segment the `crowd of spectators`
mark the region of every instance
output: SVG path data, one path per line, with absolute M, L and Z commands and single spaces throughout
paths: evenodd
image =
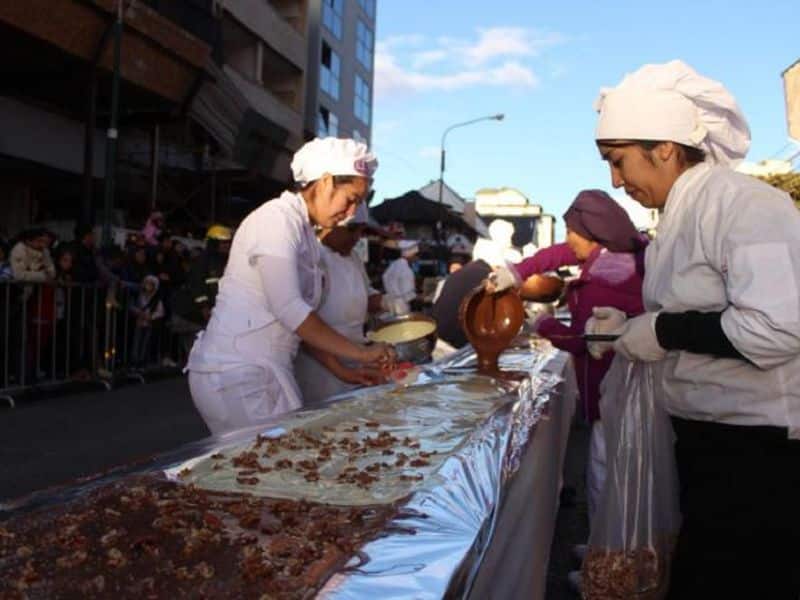
M 185 359 L 184 352 L 165 335 L 173 310 L 173 299 L 191 277 L 192 265 L 200 260 L 203 253 L 201 249 L 190 250 L 165 229 L 163 215 L 154 212 L 142 231 L 129 233 L 123 246 L 114 245 L 100 249 L 93 227 L 80 223 L 75 226 L 73 240 L 61 240 L 53 232 L 43 228 L 30 228 L 9 241 L 0 240 L 0 336 L 9 340 L 9 347 L 26 348 L 19 356 L 11 358 L 7 366 L 0 365 L 0 388 L 4 378 L 14 381 L 67 377 L 88 379 L 92 365 L 98 362 L 86 338 L 105 334 L 101 329 L 110 326 L 102 310 L 111 306 L 117 322 L 118 340 L 114 347 L 117 358 L 134 367 L 159 363 L 163 366 L 173 366 Z M 100 298 L 101 309 L 94 310 L 94 297 Z

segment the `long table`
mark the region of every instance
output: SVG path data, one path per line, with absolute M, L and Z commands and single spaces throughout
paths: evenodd
M 528 371 L 529 375 L 471 434 L 467 442 L 441 465 L 434 483 L 422 485 L 405 501 L 402 527 L 416 531 L 412 537 L 388 534 L 362 547 L 370 562 L 356 571 L 346 570 L 334 575 L 319 593 L 320 597 L 341 599 L 375 597 L 386 599 L 459 597 L 480 598 L 539 598 L 543 597 L 570 420 L 574 412 L 577 385 L 569 356 L 551 348 L 523 345 L 503 355 L 501 366 Z M 145 468 L 121 469 L 104 478 L 63 489 L 37 494 L 11 504 L 19 513 L 43 506 L 62 504 L 131 473 L 156 472 L 171 475 L 238 440 L 248 440 L 281 428 L 281 418 L 273 424 L 191 444 L 153 461 Z M 422 369 L 418 385 L 455 380 L 474 367 L 475 355 L 468 348 Z M 337 402 L 353 401 L 352 395 L 331 402 L 331 410 L 338 410 Z
M 545 417 L 539 421 L 518 473 L 509 485 L 505 501 L 501 507 L 494 536 L 483 559 L 469 597 L 474 600 L 489 599 L 521 599 L 536 600 L 544 598 L 549 557 L 555 527 L 562 476 L 562 472 L 571 423 L 575 410 L 578 389 L 571 360 L 567 354 L 559 352 L 545 368 L 562 377 L 557 395 L 552 398 Z

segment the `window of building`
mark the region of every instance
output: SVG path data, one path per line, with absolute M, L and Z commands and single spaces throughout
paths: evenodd
M 328 128 L 328 135 L 334 137 L 338 137 L 338 117 L 333 113 L 329 113 Z
M 338 117 L 326 108 L 321 106 L 320 105 L 317 116 L 317 137 L 326 137 L 330 136 L 334 137 L 338 137 Z
M 366 125 L 369 125 L 370 121 L 370 89 L 368 84 L 358 73 L 355 78 L 355 87 L 354 110 L 355 116 Z
M 339 96 L 341 63 L 338 54 L 323 40 L 321 51 L 320 80 L 320 88 L 331 96 L 333 99 L 338 100 Z
M 327 28 L 337 39 L 341 39 L 342 35 L 342 17 L 344 9 L 344 0 L 323 0 L 323 23 Z
M 359 19 L 357 23 L 357 39 L 356 54 L 359 61 L 367 70 L 370 70 L 372 66 L 373 44 L 373 33 L 362 20 Z
M 376 4 L 375 0 L 359 0 L 359 3 L 362 8 L 367 16 L 374 20 L 375 17 L 375 10 Z
M 367 143 L 366 139 L 361 133 L 358 129 L 354 129 L 353 132 L 352 136 L 355 141 L 360 142 Z

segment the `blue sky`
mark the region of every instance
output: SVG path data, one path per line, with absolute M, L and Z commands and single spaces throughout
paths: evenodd
M 602 1 L 478 0 L 378 0 L 373 143 L 381 165 L 376 178 L 376 200 L 393 197 L 438 178 L 440 137 L 449 124 L 504 111 L 505 122 L 486 121 L 448 133 L 446 182 L 467 198 L 481 187 L 514 186 L 559 218 L 580 188 L 599 188 L 611 191 L 609 175 L 592 142 L 595 120 L 592 104 L 600 87 L 613 85 L 642 64 L 681 58 L 700 72 L 724 83 L 735 95 L 749 121 L 753 140 L 748 160 L 755 161 L 786 154 L 788 139 L 781 72 L 799 58 L 797 1 L 774 0 L 762 3 L 733 0 Z

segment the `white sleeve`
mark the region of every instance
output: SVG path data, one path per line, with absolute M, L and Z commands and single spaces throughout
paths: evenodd
M 250 220 L 246 222 L 246 231 L 237 232 L 242 238 L 242 246 L 248 258 L 252 262 L 262 256 L 269 256 L 290 259 L 296 257 L 302 244 L 302 224 L 296 216 L 280 205 L 270 203 Z
M 800 214 L 787 195 L 754 180 L 754 184 L 734 190 L 734 200 L 722 202 L 716 219 L 703 219 L 704 237 L 719 270 L 725 280 L 729 306 L 722 314 L 721 323 L 724 333 L 739 352 L 762 369 L 774 368 L 794 359 L 800 352 Z
M 282 257 L 267 255 L 261 255 L 257 260 L 257 266 L 260 276 L 269 311 L 288 329 L 294 333 L 312 311 L 310 305 L 304 300 L 301 292 L 300 281 L 296 257 Z

